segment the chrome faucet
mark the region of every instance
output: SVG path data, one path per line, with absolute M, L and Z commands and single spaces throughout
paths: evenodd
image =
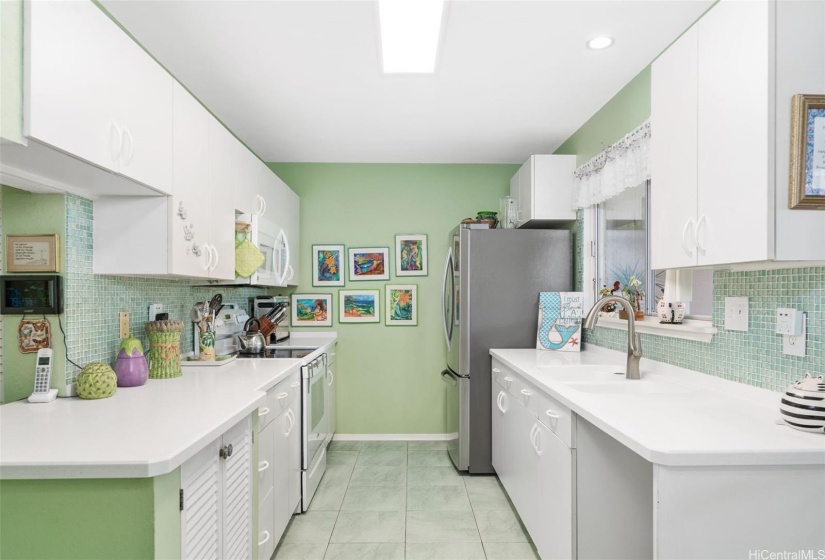
M 583 327 L 592 330 L 597 324 L 599 311 L 606 303 L 615 302 L 620 304 L 628 314 L 628 346 L 627 355 L 626 378 L 632 380 L 640 380 L 639 362 L 642 356 L 642 351 L 640 338 L 635 328 L 635 311 L 631 303 L 625 298 L 611 295 L 603 297 L 589 311 L 584 322 Z

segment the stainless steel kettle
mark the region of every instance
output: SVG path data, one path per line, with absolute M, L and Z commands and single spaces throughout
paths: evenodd
M 258 354 L 265 352 L 266 340 L 260 331 L 261 327 L 259 320 L 256 318 L 251 318 L 244 324 L 244 334 L 238 335 L 240 348 L 240 353 L 245 354 Z M 258 330 L 254 331 L 248 330 L 253 324 L 257 324 Z

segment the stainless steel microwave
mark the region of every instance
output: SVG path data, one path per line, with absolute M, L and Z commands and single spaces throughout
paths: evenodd
M 62 277 L 58 275 L 1 275 L 0 280 L 0 314 L 32 314 L 55 315 L 63 312 Z

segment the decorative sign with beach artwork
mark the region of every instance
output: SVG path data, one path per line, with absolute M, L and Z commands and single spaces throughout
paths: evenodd
M 539 304 L 537 349 L 565 351 L 581 351 L 581 332 L 583 297 L 583 292 L 540 292 Z

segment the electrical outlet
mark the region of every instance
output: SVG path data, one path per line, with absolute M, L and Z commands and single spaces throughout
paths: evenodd
M 119 336 L 121 340 L 128 337 L 130 333 L 129 326 L 129 313 L 125 311 L 121 311 L 119 314 Z
M 150 304 L 148 310 L 148 321 L 156 321 L 156 315 L 163 312 L 163 304 Z
M 800 312 L 801 320 L 800 334 L 796 335 L 783 335 L 783 354 L 800 357 L 806 357 L 806 351 L 807 319 L 807 314 Z

